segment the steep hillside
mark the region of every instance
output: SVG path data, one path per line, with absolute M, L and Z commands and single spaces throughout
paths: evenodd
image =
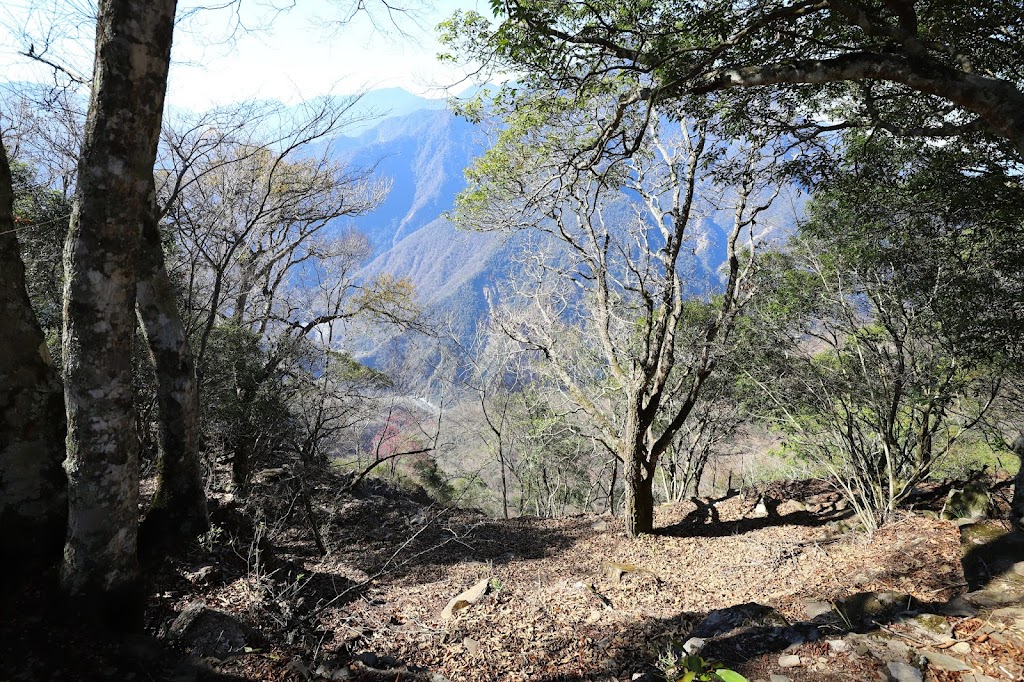
M 411 233 L 433 221 L 452 207 L 453 199 L 465 184 L 463 170 L 481 149 L 473 127 L 449 112 L 423 109 L 401 116 L 389 118 L 359 136 L 336 139 L 332 145 L 339 160 L 360 167 L 375 167 L 378 174 L 391 179 L 393 187 L 383 205 L 370 215 L 355 221 L 355 225 L 369 236 L 377 254 L 392 248 Z

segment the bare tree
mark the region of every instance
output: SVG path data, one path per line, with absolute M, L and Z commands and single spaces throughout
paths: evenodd
M 737 316 L 747 298 L 755 220 L 768 208 L 774 195 L 764 193 L 758 185 L 762 151 L 748 142 L 730 148 L 710 135 L 707 123 L 683 121 L 674 137 L 654 135 L 632 160 L 613 162 L 596 173 L 585 170 L 567 178 L 564 166 L 544 158 L 534 166 L 486 176 L 463 198 L 462 217 L 477 229 L 533 229 L 551 237 L 562 249 L 554 259 L 539 259 L 539 275 L 531 282 L 519 281 L 520 289 L 505 304 L 499 323 L 510 337 L 542 356 L 553 381 L 597 433 L 600 443 L 623 462 L 627 509 L 627 530 L 631 536 L 653 530 L 653 486 L 658 463 L 694 410 L 703 387 L 721 357 Z M 695 273 L 697 252 L 708 246 L 707 222 L 727 215 L 730 221 L 719 246 L 725 252 L 724 281 L 711 287 Z M 715 307 L 699 329 L 686 330 L 681 323 L 688 300 L 702 291 L 715 295 Z M 714 173 L 733 167 L 737 184 L 727 190 L 713 184 Z
M 794 271 L 779 273 L 777 279 L 790 281 L 789 301 L 802 301 L 808 312 L 772 332 L 773 345 L 747 373 L 772 401 L 774 417 L 787 434 L 793 447 L 827 470 L 866 528 L 872 531 L 892 519 L 899 505 L 949 451 L 977 426 L 999 395 L 1003 374 L 991 366 L 982 371 L 947 338 L 933 307 L 905 295 L 891 266 L 864 265 L 814 239 L 796 241 L 792 247 Z M 770 354 L 776 361 L 763 361 Z

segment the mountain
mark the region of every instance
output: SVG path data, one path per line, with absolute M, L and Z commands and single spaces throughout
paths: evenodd
M 467 341 L 487 312 L 486 291 L 513 272 L 525 241 L 523 237 L 456 230 L 444 216 L 453 208 L 456 196 L 465 186 L 464 170 L 484 149 L 482 134 L 471 124 L 436 106 L 437 100 L 424 100 L 399 90 L 369 93 L 363 98 L 369 103 L 392 102 L 397 107 L 424 105 L 405 114 L 391 115 L 360 134 L 332 139 L 331 148 L 336 159 L 353 167 L 374 168 L 376 174 L 390 179 L 392 187 L 384 203 L 372 213 L 346 223 L 366 233 L 373 247 L 372 258 L 360 274 L 368 277 L 384 273 L 408 278 L 415 286 L 420 303 L 436 318 L 447 318 L 462 341 Z M 695 255 L 689 276 L 695 293 L 719 286 L 719 269 L 726 256 L 726 231 L 711 218 L 705 218 L 697 235 L 685 247 Z M 394 339 L 362 340 L 353 350 L 360 358 L 371 363 L 381 347 Z M 633 216 L 631 197 L 626 193 L 609 210 L 626 222 Z
M 355 220 L 353 224 L 369 236 L 376 255 L 395 247 L 405 238 L 452 208 L 455 196 L 465 187 L 463 172 L 474 156 L 483 151 L 473 126 L 445 110 L 421 109 L 405 115 L 388 118 L 359 136 L 338 138 L 332 142 L 332 149 L 337 159 L 350 166 L 375 169 L 377 175 L 391 180 L 392 187 L 384 203 L 370 215 Z
M 351 108 L 350 113 L 354 122 L 348 126 L 347 135 L 353 136 L 380 125 L 382 121 L 395 117 L 405 116 L 420 111 L 442 111 L 447 109 L 447 100 L 443 98 L 426 98 L 411 93 L 401 88 L 396 87 L 369 91 L 363 94 Z
M 374 168 L 377 175 L 391 180 L 391 190 L 382 205 L 369 215 L 347 222 L 368 236 L 374 252 L 361 274 L 368 277 L 384 273 L 408 278 L 414 283 L 421 305 L 436 316 L 452 316 L 461 336 L 472 334 L 487 308 L 483 290 L 508 271 L 508 241 L 499 235 L 459 231 L 443 216 L 453 208 L 456 195 L 465 187 L 464 169 L 484 150 L 480 133 L 469 123 L 446 110 L 427 107 L 387 118 L 358 135 L 333 139 L 330 146 L 336 159 L 353 167 Z M 383 341 L 378 340 L 355 351 L 369 362 Z

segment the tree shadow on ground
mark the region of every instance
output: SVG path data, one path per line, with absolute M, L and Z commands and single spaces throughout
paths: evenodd
M 794 526 L 819 527 L 852 517 L 852 511 L 834 506 L 817 511 L 799 510 L 782 515 L 777 511 L 783 500 L 764 498 L 765 516 L 743 518 L 736 520 L 722 521 L 715 507 L 717 503 L 728 498 L 722 498 L 709 503 L 696 499 L 692 500 L 697 504 L 697 508 L 677 523 L 655 530 L 655 534 L 677 537 L 722 537 L 743 534 L 770 527 L 790 525 Z
M 150 635 L 115 631 L 101 625 L 91 615 L 72 608 L 57 587 L 58 577 L 54 566 L 38 565 L 35 571 L 5 576 L 0 593 L 0 678 L 7 680 L 39 680 L 77 682 L 99 680 L 180 680 L 215 682 L 242 682 L 245 678 L 219 674 L 207 668 L 199 667 L 190 672 L 179 651 Z
M 1012 531 L 987 523 L 968 524 L 961 528 L 962 544 L 965 550 L 962 561 L 963 572 L 969 591 L 982 590 L 999 578 L 1006 578 L 1020 582 L 1020 589 L 1024 594 L 1024 575 L 1013 574 L 1014 566 L 1024 561 L 1024 532 Z
M 967 550 L 963 560 L 970 601 L 964 599 L 963 584 L 950 584 L 947 589 L 951 596 L 948 600 L 925 601 L 897 593 L 865 591 L 851 594 L 841 600 L 825 601 L 832 609 L 813 618 L 793 623 L 757 622 L 712 634 L 700 656 L 718 661 L 752 679 L 768 678 L 772 674 L 793 676 L 795 671 L 781 668 L 776 657 L 796 645 L 796 653 L 816 657 L 828 654 L 827 640 L 854 634 L 882 634 L 879 646 L 883 651 L 888 640 L 903 641 L 886 631 L 892 627 L 923 614 L 933 614 L 962 620 L 977 614 L 977 609 L 1024 603 L 1024 576 L 1013 575 L 1013 566 L 1024 559 L 1024 534 L 1002 530 L 978 536 L 967 534 L 968 543 L 974 537 L 986 538 Z M 615 679 L 661 680 L 659 661 L 663 664 L 667 653 L 683 656 L 682 644 L 691 636 L 707 636 L 701 630 L 714 617 L 726 622 L 731 612 L 746 614 L 770 610 L 753 604 L 738 604 L 728 608 L 705 613 L 681 613 L 670 618 L 645 620 L 625 629 L 611 627 L 592 637 L 597 641 L 615 639 L 624 643 L 620 648 L 588 669 L 575 673 L 555 673 L 539 678 L 546 682 L 578 682 Z M 815 671 L 813 680 L 873 679 L 885 673 L 885 660 L 898 660 L 896 655 L 887 659 L 883 656 L 863 657 L 860 665 L 876 666 L 877 670 L 847 669 Z M 927 566 L 907 563 L 906 548 L 899 548 L 873 574 L 887 583 L 895 583 L 917 571 L 926 570 Z M 999 578 L 1011 578 L 1012 585 L 1005 601 L 986 602 L 976 591 Z M 805 679 L 802 667 L 795 672 L 797 679 Z M 948 576 L 939 576 L 935 582 L 948 583 Z

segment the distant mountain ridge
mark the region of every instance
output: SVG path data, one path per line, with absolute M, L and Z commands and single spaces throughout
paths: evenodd
M 404 106 L 413 110 L 384 118 L 375 125 L 356 134 L 331 140 L 331 150 L 337 160 L 355 167 L 375 168 L 375 173 L 392 181 L 391 191 L 379 209 L 347 223 L 367 234 L 374 250 L 370 262 L 361 270 L 364 277 L 385 273 L 407 278 L 414 284 L 420 303 L 436 317 L 449 317 L 462 341 L 467 341 L 487 314 L 486 291 L 513 272 L 526 240 L 522 235 L 506 235 L 456 230 L 444 216 L 453 209 L 457 194 L 466 187 L 464 171 L 485 148 L 482 134 L 474 125 L 437 106 L 440 100 L 426 100 L 397 89 L 367 93 L 363 98 L 367 105 L 378 106 L 393 103 L 392 112 Z M 714 220 L 704 219 L 700 236 L 690 245 L 696 259 L 691 267 L 696 291 L 717 280 L 719 267 L 725 259 L 726 233 Z M 372 361 L 380 340 L 353 349 L 360 357 Z M 628 197 L 621 207 L 627 215 Z

